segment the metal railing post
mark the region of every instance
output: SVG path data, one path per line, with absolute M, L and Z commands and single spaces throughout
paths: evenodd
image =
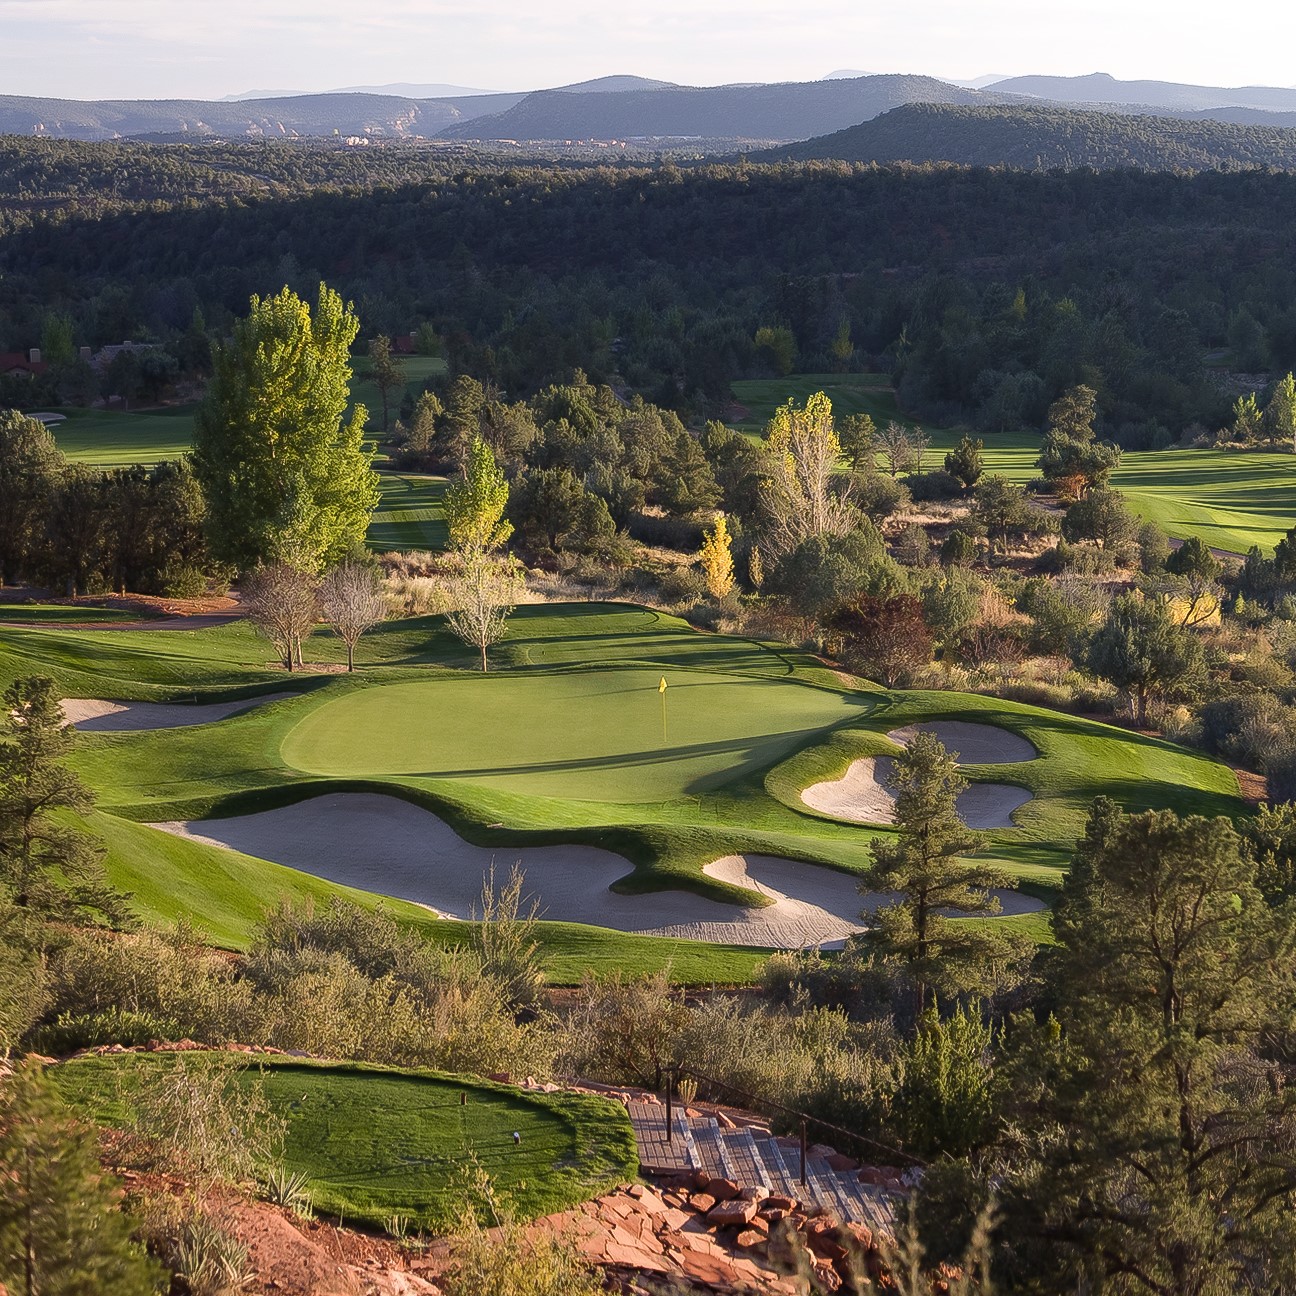
M 807 1181 L 807 1151 L 808 1147 L 807 1128 L 807 1121 L 803 1118 L 800 1124 L 800 1184 L 804 1187 Z
M 666 1067 L 666 1140 L 669 1142 L 673 1140 L 673 1106 L 672 1099 L 673 1095 L 674 1065 Z

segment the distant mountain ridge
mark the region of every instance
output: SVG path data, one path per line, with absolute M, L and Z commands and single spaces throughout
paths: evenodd
M 363 137 L 479 141 L 651 140 L 655 139 L 789 141 L 809 139 L 853 127 L 908 103 L 990 106 L 1016 103 L 1088 108 L 1106 112 L 1207 118 L 1239 125 L 1274 127 L 1296 125 L 1296 89 L 1253 87 L 1231 90 L 1149 81 L 1121 82 L 1103 74 L 1075 78 L 1019 77 L 996 81 L 983 90 L 922 75 L 847 75 L 844 68 L 818 81 L 693 87 L 631 75 L 614 75 L 545 90 L 426 96 L 386 91 L 438 89 L 410 84 L 361 90 L 220 100 L 81 100 L 0 95 L 0 134 L 36 135 L 83 140 L 221 138 Z
M 923 76 L 882 75 L 865 77 L 767 85 L 711 87 L 666 87 L 649 91 L 575 95 L 559 91 L 535 92 L 504 112 L 482 116 L 444 128 L 441 137 L 465 140 L 528 140 L 673 138 L 795 140 L 826 133 L 868 119 L 900 104 L 918 101 L 967 104 L 1001 102 L 1003 97 L 961 88 Z
M 834 160 L 887 164 L 944 162 L 976 166 L 1005 166 L 1022 170 L 1091 168 L 1097 170 L 1132 168 L 1147 171 L 1192 172 L 1250 167 L 1296 170 L 1296 128 L 1238 125 L 1200 118 L 1161 117 L 1125 112 L 1093 112 L 1049 105 L 964 106 L 912 103 L 842 131 L 797 144 L 752 154 L 753 161 Z
M 1296 112 L 1296 88 L 1256 86 L 1228 88 L 1149 80 L 1121 81 L 1103 72 L 1076 77 L 1036 76 L 1010 77 L 993 83 L 993 89 L 1003 93 L 1028 96 L 1059 103 L 1092 105 L 1111 104 L 1170 109 L 1187 112 L 1221 108 L 1247 108 L 1275 112 Z

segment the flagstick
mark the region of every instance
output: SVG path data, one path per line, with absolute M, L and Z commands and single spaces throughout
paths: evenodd
M 665 690 L 661 690 L 659 695 L 661 700 L 662 738 L 662 743 L 664 747 L 667 742 L 667 717 L 666 694 Z

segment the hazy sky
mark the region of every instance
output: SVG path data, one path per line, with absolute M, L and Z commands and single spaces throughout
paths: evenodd
M 630 73 L 701 85 L 738 81 L 809 80 L 840 68 L 969 77 L 991 72 L 1073 74 L 1104 70 L 1120 78 L 1151 78 L 1223 85 L 1296 83 L 1289 41 L 1277 38 L 1293 11 L 1281 0 L 1088 0 L 630 0 L 275 0 L 0 0 L 0 93 L 84 98 L 213 97 L 255 89 L 303 91 L 392 82 L 445 83 L 501 90 L 538 88 L 614 73 Z

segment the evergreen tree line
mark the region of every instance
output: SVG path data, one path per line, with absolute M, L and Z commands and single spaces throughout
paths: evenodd
M 203 592 L 210 563 L 204 532 L 204 499 L 187 461 L 104 470 L 68 461 L 43 423 L 0 408 L 0 583 L 43 583 L 72 595 L 107 592 L 189 595 Z
M 1285 370 L 1296 363 L 1292 230 L 1286 216 L 1296 178 L 1283 174 L 1010 173 L 948 167 L 875 167 L 832 164 L 500 168 L 463 164 L 417 183 L 369 184 L 331 193 L 315 171 L 260 199 L 216 194 L 119 207 L 74 194 L 53 210 L 13 198 L 0 237 L 0 344 L 21 349 L 38 341 L 49 314 L 65 316 L 85 345 L 146 337 L 178 346 L 198 312 L 223 337 L 251 294 L 277 282 L 305 292 L 324 277 L 357 303 L 367 333 L 406 334 L 426 320 L 445 338 L 454 367 L 498 386 L 515 400 L 576 369 L 676 410 L 703 410 L 727 401 L 733 377 L 876 366 L 895 371 L 905 405 L 931 421 L 969 421 L 986 430 L 1042 424 L 1049 402 L 1078 381 L 1094 387 L 1109 432 L 1127 445 L 1164 445 L 1196 421 L 1213 430 L 1226 420 L 1230 398 L 1208 380 L 1201 361 L 1208 348 L 1228 348 L 1243 371 Z M 167 153 L 167 167 L 183 169 L 188 153 Z

